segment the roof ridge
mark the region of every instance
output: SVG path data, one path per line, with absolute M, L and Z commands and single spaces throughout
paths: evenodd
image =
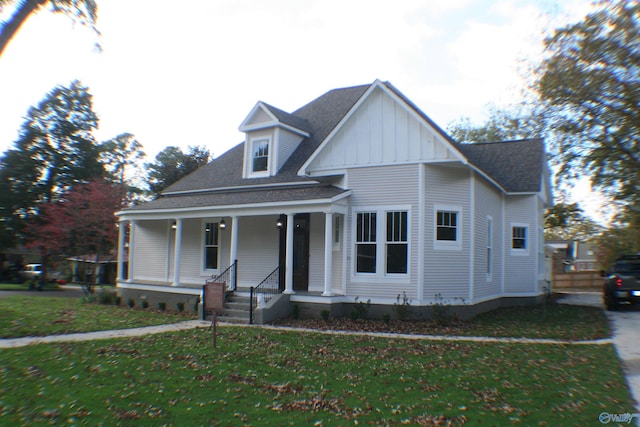
M 475 145 L 484 145 L 499 144 L 516 143 L 529 142 L 538 141 L 542 141 L 543 138 L 538 137 L 536 138 L 526 138 L 510 140 L 489 141 L 477 142 L 458 142 L 458 144 L 466 146 Z

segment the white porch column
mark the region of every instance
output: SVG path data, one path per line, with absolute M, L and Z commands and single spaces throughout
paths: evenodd
M 183 219 L 176 219 L 175 239 L 174 260 L 174 275 L 173 282 L 172 286 L 180 286 L 180 269 L 181 257 L 182 235 L 182 229 Z
M 325 212 L 325 231 L 324 264 L 324 289 L 323 296 L 332 296 L 332 257 L 333 253 L 332 248 L 333 238 L 332 240 L 333 220 L 333 214 L 330 212 Z
M 293 253 L 294 231 L 294 214 L 287 214 L 286 248 L 286 255 L 285 268 L 286 272 L 285 279 L 285 287 L 284 294 L 293 294 Z
M 237 261 L 237 254 L 238 230 L 239 224 L 237 216 L 231 216 L 231 230 L 230 253 L 230 265 Z M 237 265 L 236 268 L 232 269 L 230 278 L 231 284 L 237 284 Z
M 117 267 L 117 282 L 124 282 L 124 258 L 123 258 L 125 242 L 126 228 L 128 225 L 128 221 L 120 221 L 118 229 L 118 244 Z
M 134 279 L 134 263 L 135 241 L 136 227 L 137 223 L 135 220 L 131 220 L 130 223 L 129 237 L 128 260 L 128 276 L 127 283 L 133 283 Z

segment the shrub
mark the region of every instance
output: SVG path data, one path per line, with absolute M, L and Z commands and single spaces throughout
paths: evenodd
M 330 315 L 330 311 L 326 309 L 321 311 L 321 316 L 322 318 L 326 323 L 329 319 Z
M 200 301 L 200 296 L 198 296 L 195 300 L 194 306 L 193 309 L 196 313 L 198 312 L 198 308 Z
M 185 307 L 185 303 L 183 302 L 179 302 L 176 304 L 178 312 L 183 312 Z
M 412 316 L 412 312 L 411 305 L 412 301 L 407 296 L 405 291 L 403 291 L 402 296 L 398 293 L 396 301 L 393 306 L 393 310 L 398 320 L 404 321 L 409 320 Z
M 121 305 L 121 298 L 120 296 L 116 296 L 114 303 L 114 305 L 119 306 Z
M 388 325 L 390 324 L 390 315 L 388 313 L 384 313 L 386 314 L 383 314 L 382 319 L 385 324 Z
M 159 310 L 161 311 L 165 311 L 166 309 L 166 302 L 159 302 L 158 305 Z
M 143 300 L 141 304 L 141 306 L 143 309 L 147 309 L 149 306 L 149 305 L 148 301 L 144 300 Z
M 133 308 L 135 305 L 135 301 L 131 298 L 129 298 L 127 302 L 127 304 L 129 308 Z
M 371 304 L 371 300 L 369 298 L 366 303 L 362 301 L 358 302 L 358 297 L 356 297 L 355 300 L 356 303 L 352 309 L 350 313 L 350 318 L 353 320 L 363 319 L 367 319 L 369 310 Z
M 97 294 L 97 301 L 99 304 L 108 305 L 114 305 L 116 300 L 116 293 L 112 291 L 109 291 L 103 290 Z

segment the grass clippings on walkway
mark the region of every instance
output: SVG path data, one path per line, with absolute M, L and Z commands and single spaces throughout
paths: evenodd
M 172 323 L 196 318 L 196 314 L 192 307 L 186 307 L 184 312 L 161 312 L 150 309 L 133 309 L 111 305 L 88 304 L 80 298 L 54 298 L 32 295 L 25 296 L 13 296 L 0 299 L 0 338 L 13 338 L 31 336 L 43 336 L 130 328 Z
M 108 424 L 137 425 L 315 425 L 320 426 L 359 425 L 596 425 L 599 413 L 631 410 L 631 401 L 612 345 L 588 346 L 436 342 L 267 330 L 226 326 L 218 328 L 218 348 L 213 350 L 211 330 L 202 329 L 128 339 L 41 345 L 0 351 L 0 418 L 13 425 Z

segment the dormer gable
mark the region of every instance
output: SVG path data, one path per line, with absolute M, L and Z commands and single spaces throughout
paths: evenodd
M 239 130 L 245 133 L 245 144 L 243 168 L 243 178 L 262 178 L 276 175 L 281 168 L 302 141 L 310 136 L 309 127 L 306 121 L 296 116 L 259 101 L 240 125 Z

